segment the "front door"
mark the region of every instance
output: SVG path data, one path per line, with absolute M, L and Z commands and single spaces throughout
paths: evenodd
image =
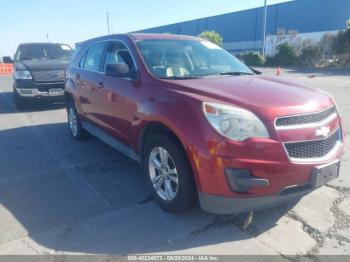
M 106 74 L 98 76 L 98 84 L 99 88 L 98 92 L 99 96 L 97 107 L 98 112 L 99 122 L 105 129 L 109 133 L 116 137 L 122 142 L 127 145 L 131 146 L 131 129 L 137 108 L 134 99 L 138 84 L 136 74 L 136 67 L 129 50 L 123 42 L 113 41 L 107 44 L 104 62 L 104 71 L 106 72 L 107 65 L 126 64 L 129 71 L 128 75 L 120 76 L 113 76 Z

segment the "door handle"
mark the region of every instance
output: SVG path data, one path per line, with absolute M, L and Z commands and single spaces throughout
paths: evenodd
M 104 83 L 103 82 L 99 82 L 97 87 L 99 88 L 97 89 L 103 89 L 104 87 Z

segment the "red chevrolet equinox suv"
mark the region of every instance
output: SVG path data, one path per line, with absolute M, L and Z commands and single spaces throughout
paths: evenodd
M 328 94 L 274 77 L 263 75 L 245 65 L 232 55 L 213 43 L 196 37 L 160 34 L 127 34 L 100 37 L 77 44 L 75 53 L 66 73 L 65 95 L 70 133 L 74 139 L 84 139 L 89 134 L 95 136 L 141 164 L 155 200 L 162 208 L 170 212 L 178 212 L 189 208 L 199 200 L 200 206 L 210 212 L 223 214 L 238 213 L 280 205 L 304 195 L 338 177 L 341 157 L 344 151 L 342 124 L 334 101 Z

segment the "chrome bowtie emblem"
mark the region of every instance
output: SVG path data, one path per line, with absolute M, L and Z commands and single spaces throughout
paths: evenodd
M 328 126 L 324 126 L 316 130 L 315 135 L 318 137 L 327 137 L 329 135 L 330 131 L 330 127 Z

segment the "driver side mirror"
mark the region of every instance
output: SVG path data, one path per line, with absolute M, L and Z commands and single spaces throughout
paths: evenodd
M 107 64 L 106 67 L 106 75 L 111 76 L 113 76 L 121 78 L 133 78 L 132 73 L 129 67 L 126 63 L 118 63 L 116 64 Z
M 4 56 L 3 59 L 3 63 L 9 64 L 13 64 L 14 62 L 10 56 Z

